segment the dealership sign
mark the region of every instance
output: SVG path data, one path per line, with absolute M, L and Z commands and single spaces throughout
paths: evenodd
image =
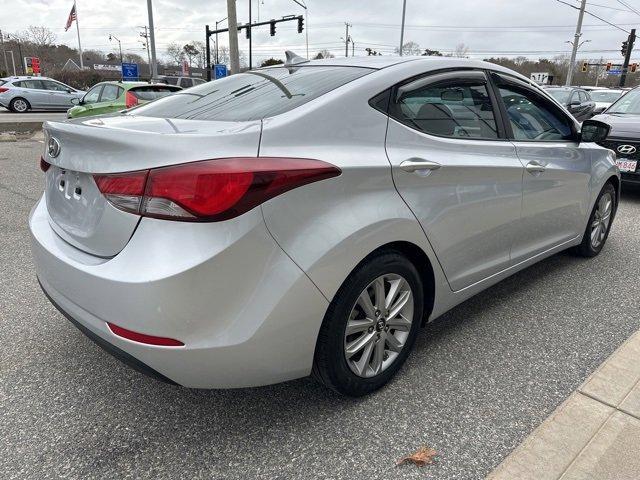
M 38 57 L 24 57 L 25 69 L 27 75 L 32 75 L 39 76 L 41 75 L 40 62 Z
M 533 81 L 539 84 L 545 85 L 549 83 L 549 73 L 547 72 L 535 72 L 537 73 L 532 73 L 530 77 L 532 81 Z
M 94 70 L 103 70 L 121 72 L 121 65 L 98 64 L 97 64 L 93 65 Z

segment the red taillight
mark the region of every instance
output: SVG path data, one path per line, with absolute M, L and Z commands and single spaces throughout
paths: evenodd
M 184 343 L 178 340 L 170 338 L 154 336 L 132 331 L 108 322 L 107 324 L 112 333 L 120 337 L 137 342 L 151 345 L 175 347 L 184 346 Z
M 41 156 L 40 161 L 40 169 L 44 172 L 48 172 L 46 171 L 50 168 L 51 164 L 45 161 L 43 157 L 44 156 Z
M 131 91 L 127 91 L 125 97 L 125 102 L 126 108 L 131 108 L 139 104 L 139 100 L 138 99 Z
M 0 87 L 0 93 L 3 93 L 9 90 L 9 88 L 7 87 Z
M 333 165 L 317 160 L 295 158 L 250 157 L 209 160 L 122 174 L 94 175 L 97 186 L 113 205 L 123 210 L 150 217 L 190 221 L 217 221 L 229 219 L 240 215 L 271 198 L 303 185 L 340 175 L 341 171 Z

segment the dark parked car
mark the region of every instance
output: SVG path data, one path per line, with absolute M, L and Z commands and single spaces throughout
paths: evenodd
M 593 117 L 610 125 L 611 129 L 609 136 L 600 145 L 615 151 L 623 182 L 640 185 L 640 171 L 638 167 L 640 162 L 640 87 L 637 87 L 626 94 L 609 107 L 605 113 Z
M 591 98 L 588 92 L 580 88 L 568 87 L 550 87 L 545 90 L 560 103 L 579 121 L 583 121 L 592 117 L 595 107 L 595 103 Z

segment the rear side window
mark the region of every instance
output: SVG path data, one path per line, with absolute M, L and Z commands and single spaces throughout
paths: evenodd
M 129 90 L 135 97 L 141 100 L 148 101 L 156 100 L 156 99 L 164 97 L 181 89 L 174 87 L 148 86 L 150 87 L 142 87 L 134 88 Z
M 461 72 L 457 74 L 436 75 L 434 79 L 427 77 L 400 87 L 392 100 L 390 114 L 394 118 L 408 126 L 428 134 L 447 137 L 478 139 L 498 139 L 497 125 L 485 78 L 482 73 Z
M 290 69 L 283 67 L 277 67 L 243 73 L 199 85 L 136 109 L 132 114 L 157 117 L 233 121 L 249 121 L 274 116 L 291 110 L 351 81 L 370 73 L 373 69 L 354 67 L 329 67 L 303 66 Z

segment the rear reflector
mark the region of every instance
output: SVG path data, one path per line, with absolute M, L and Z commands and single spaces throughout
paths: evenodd
M 120 337 L 140 343 L 151 345 L 175 347 L 184 346 L 184 343 L 178 340 L 164 337 L 153 336 L 125 329 L 111 323 L 107 323 L 108 326 L 112 333 Z
M 156 218 L 189 221 L 220 221 L 236 217 L 268 200 L 289 190 L 311 183 L 340 175 L 340 169 L 322 161 L 309 159 L 270 157 L 245 157 L 209 160 L 122 174 L 94 175 L 97 187 L 115 207 L 133 213 Z
M 44 160 L 43 156 L 41 156 L 40 161 L 40 169 L 44 172 L 45 172 L 49 169 L 51 165 L 47 162 Z

